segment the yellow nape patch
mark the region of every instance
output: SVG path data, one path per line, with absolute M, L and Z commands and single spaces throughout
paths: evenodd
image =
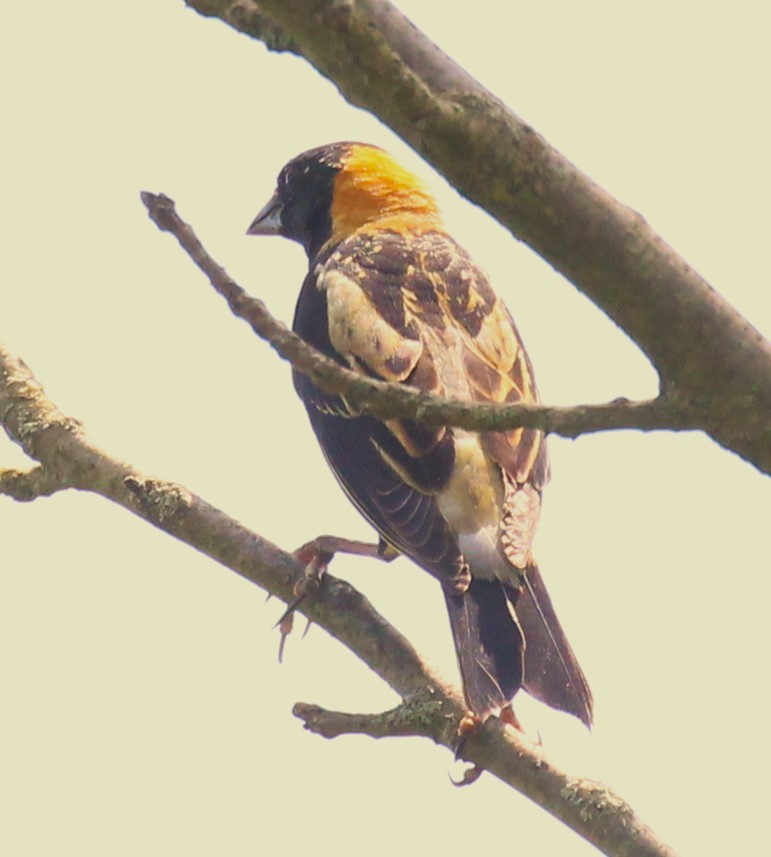
M 401 166 L 385 151 L 370 146 L 358 145 L 352 147 L 345 157 L 335 181 L 331 208 L 332 230 L 331 242 L 336 243 L 362 227 L 372 224 L 382 228 L 407 229 L 423 229 L 440 227 L 441 219 L 436 202 L 419 179 Z

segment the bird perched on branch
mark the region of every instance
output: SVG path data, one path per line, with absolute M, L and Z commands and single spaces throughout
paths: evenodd
M 349 498 L 380 535 L 382 544 L 407 556 L 440 582 L 447 606 L 467 703 L 481 721 L 494 714 L 512 717 L 510 702 L 520 688 L 551 706 L 573 714 L 589 726 L 592 719 L 592 698 L 588 684 L 558 621 L 531 550 L 549 467 L 543 433 L 531 429 L 478 433 L 450 427 L 433 427 L 405 419 L 380 420 L 358 413 L 342 397 L 321 392 L 304 374 L 294 371 L 294 383 L 328 463 Z M 421 391 L 481 402 L 538 402 L 531 366 L 512 318 L 483 273 L 444 229 L 437 205 L 422 183 L 379 147 L 345 142 L 309 150 L 290 161 L 280 173 L 275 194 L 250 225 L 248 235 L 278 234 L 301 243 L 310 263 L 296 307 L 294 331 L 323 354 L 368 377 L 404 384 Z

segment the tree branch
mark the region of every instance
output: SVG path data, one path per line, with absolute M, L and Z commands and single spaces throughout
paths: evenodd
M 295 703 L 292 713 L 303 721 L 306 729 L 328 739 L 339 737 L 346 734 L 359 734 L 374 738 L 416 736 L 431 737 L 421 729 L 421 719 L 416 715 L 418 706 L 424 704 L 422 700 L 415 697 L 389 711 L 378 714 L 352 714 L 343 712 L 329 711 L 315 704 Z
M 40 463 L 42 470 L 58 485 L 94 492 L 116 503 L 286 601 L 292 598 L 293 584 L 304 572 L 303 564 L 178 485 L 146 477 L 130 465 L 112 457 L 91 443 L 78 422 L 58 412 L 24 363 L 0 346 L 0 419 L 9 437 Z M 373 609 L 367 600 L 348 584 L 327 574 L 319 591 L 298 609 L 344 644 L 398 692 L 404 703 L 392 712 L 379 715 L 348 715 L 326 712 L 314 706 L 298 705 L 294 710 L 310 727 L 329 736 L 355 731 L 373 736 L 419 734 L 454 750 L 465 708 L 458 692 L 442 683 L 423 662 L 406 639 Z M 462 757 L 488 771 L 535 801 L 608 855 L 622 857 L 674 857 L 671 851 L 659 842 L 625 802 L 601 785 L 569 776 L 549 763 L 540 749 L 519 733 L 494 718 L 474 729 L 463 743 Z
M 598 187 L 509 109 L 447 57 L 386 0 L 186 0 L 191 7 L 222 20 L 276 49 L 290 49 L 307 59 L 320 73 L 334 82 L 348 102 L 372 111 L 433 164 L 459 191 L 491 213 L 571 281 L 620 325 L 647 355 L 659 373 L 664 392 L 673 391 L 702 411 L 703 428 L 719 443 L 731 449 L 766 472 L 771 471 L 771 345 L 650 228 L 643 218 Z
M 49 496 L 58 491 L 68 487 L 60 482 L 57 476 L 42 466 L 36 466 L 27 471 L 22 471 L 10 469 L 0 469 L 0 494 L 4 494 L 20 502 L 27 502 L 43 496 Z
M 269 342 L 280 355 L 327 392 L 339 394 L 361 411 L 383 419 L 398 417 L 414 419 L 431 424 L 453 425 L 472 430 L 501 430 L 524 426 L 571 437 L 586 433 L 622 428 L 683 430 L 700 428 L 702 415 L 697 409 L 682 402 L 673 394 L 662 394 L 658 399 L 637 402 L 621 399 L 605 404 L 568 407 L 553 407 L 537 404 L 508 404 L 478 403 L 423 394 L 407 386 L 374 380 L 352 371 L 316 351 L 270 314 L 263 302 L 248 295 L 207 252 L 190 226 L 178 216 L 173 201 L 166 196 L 142 192 L 142 199 L 152 219 L 161 230 L 171 232 L 191 258 L 209 279 L 215 290 L 225 298 L 233 313 L 247 322 L 258 335 Z

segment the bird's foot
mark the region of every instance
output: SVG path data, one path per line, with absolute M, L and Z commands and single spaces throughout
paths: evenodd
M 286 639 L 293 630 L 295 613 L 300 604 L 307 598 L 319 590 L 323 576 L 335 552 L 324 549 L 314 541 L 305 544 L 292 553 L 296 558 L 305 563 L 303 574 L 295 583 L 293 587 L 294 598 L 288 604 L 286 609 L 274 627 L 278 627 L 281 635 L 278 654 L 279 662 L 282 661 Z M 302 636 L 306 635 L 312 621 L 308 619 Z
M 281 634 L 279 649 L 279 661 L 282 661 L 286 639 L 293 629 L 295 612 L 301 603 L 319 590 L 323 577 L 336 553 L 345 553 L 373 558 L 388 562 L 399 555 L 382 540 L 377 544 L 366 543 L 327 535 L 323 535 L 309 541 L 293 552 L 293 556 L 305 564 L 303 576 L 294 584 L 293 591 L 294 597 L 276 624 Z M 312 621 L 308 619 L 302 636 L 306 635 Z
M 382 561 L 389 562 L 397 556 L 398 552 L 381 539 L 377 544 L 357 541 L 328 535 L 319 536 L 297 549 L 294 554 L 297 558 L 310 563 L 314 557 L 324 556 L 327 565 L 336 553 L 343 553 L 371 558 Z
M 499 717 L 503 722 L 517 729 L 520 733 L 524 734 L 524 731 L 510 704 L 508 704 L 500 712 Z
M 483 722 L 479 716 L 468 710 L 458 723 L 457 734 L 457 742 L 455 745 L 455 757 L 456 761 L 460 759 L 466 742 L 469 736 L 477 729 L 481 726 Z M 481 775 L 484 769 L 477 764 L 473 764 L 464 771 L 459 780 L 455 780 L 451 775 L 450 781 L 457 787 L 463 787 L 473 784 Z
M 460 720 L 457 731 L 457 742 L 455 746 L 455 756 L 456 760 L 460 759 L 466 742 L 473 732 L 481 727 L 484 722 L 480 717 L 469 710 Z M 474 764 L 464 771 L 460 779 L 456 780 L 451 777 L 451 782 L 458 787 L 462 787 L 473 784 L 481 775 L 484 770 L 480 765 Z M 524 734 L 520 723 L 510 704 L 502 708 L 499 714 L 499 719 Z
M 473 764 L 462 772 L 461 778 L 457 780 L 450 776 L 450 781 L 454 786 L 459 788 L 471 785 L 477 781 L 485 769 L 480 766 L 481 765 Z

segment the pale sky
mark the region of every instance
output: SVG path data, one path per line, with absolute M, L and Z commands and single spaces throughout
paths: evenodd
M 486 269 L 519 322 L 546 402 L 566 404 L 655 394 L 655 373 L 622 333 L 548 265 L 461 197 L 375 118 L 351 107 L 301 59 L 277 54 L 174 1 L 91 2 L 14 4 L 5 12 L 0 38 L 2 111 L 0 339 L 26 361 L 61 410 L 80 419 L 97 443 L 151 475 L 177 481 L 287 550 L 325 532 L 366 540 L 372 534 L 328 474 L 282 362 L 230 313 L 173 241 L 150 224 L 138 196 L 142 189 L 166 193 L 236 280 L 289 322 L 306 264 L 299 246 L 243 235 L 287 159 L 312 146 L 343 139 L 367 140 L 390 149 L 435 188 L 451 231 Z M 487 775 L 467 790 L 450 786 L 451 755 L 425 741 L 347 737 L 329 742 L 305 732 L 290 710 L 298 699 L 349 711 L 378 711 L 397 702 L 389 688 L 318 628 L 289 640 L 284 665 L 277 664 L 279 603 L 231 573 L 98 497 L 69 493 L 23 506 L 0 497 L 0 853 L 15 857 L 292 854 L 497 853 L 575 857 L 598 853 L 551 817 Z M 702 436 L 626 432 L 550 442 L 554 480 L 547 490 L 536 553 L 561 619 L 593 687 L 597 719 L 594 731 L 522 697 L 516 707 L 527 729 L 572 774 L 600 779 L 627 799 L 660 836 L 684 854 L 760 853 L 767 836 L 769 730 L 767 610 L 771 599 L 771 495 L 767 478 Z M 638 211 L 759 329 L 771 331 L 771 280 L 768 263 L 769 152 L 767 14 L 760 3 L 738 2 L 729 13 L 688 2 L 506 4 L 485 0 L 466 6 L 406 0 L 398 4 L 428 35 L 605 188 Z M 440 589 L 406 559 L 388 566 L 340 558 L 331 570 L 358 586 L 443 675 L 458 680 Z M 24 466 L 24 456 L 2 436 L 0 466 Z

